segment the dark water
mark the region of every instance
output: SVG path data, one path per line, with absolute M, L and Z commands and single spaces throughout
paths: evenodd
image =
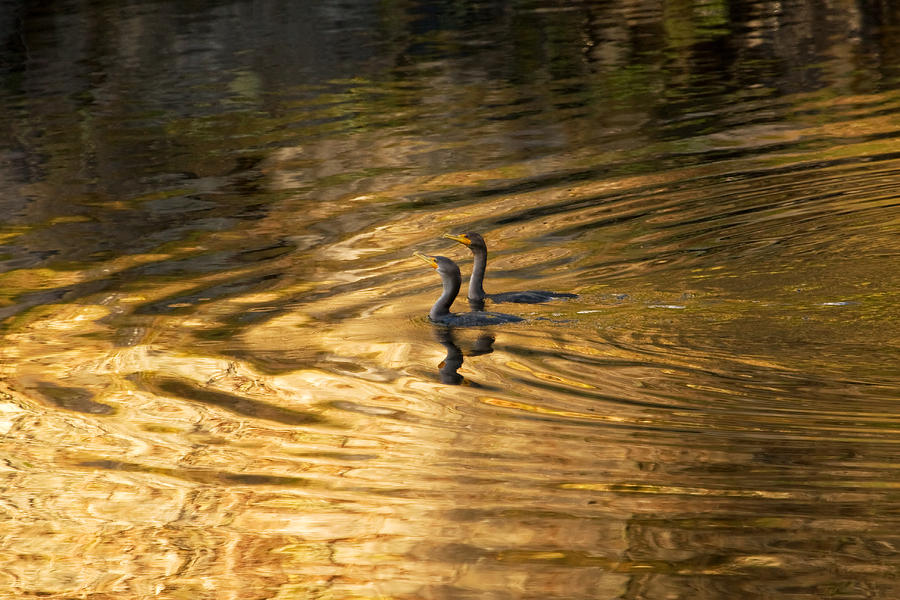
M 0 2 L 0 486 L 0 595 L 20 598 L 563 599 L 898 598 L 900 564 L 900 360 L 898 319 L 900 164 L 900 8 L 893 2 L 432 2 L 7 2 Z M 441 282 L 412 252 L 447 255 L 471 272 L 470 253 L 442 233 L 481 231 L 490 247 L 487 291 L 538 289 L 577 293 L 579 298 L 536 305 L 489 305 L 526 321 L 499 327 L 444 330 L 425 318 Z

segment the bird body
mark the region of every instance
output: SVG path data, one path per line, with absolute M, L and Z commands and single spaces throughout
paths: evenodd
M 577 294 L 534 290 L 488 294 L 484 291 L 483 282 L 486 270 L 487 260 L 487 251 L 485 239 L 478 233 L 472 232 L 460 235 L 450 234 L 443 234 L 445 238 L 451 239 L 467 246 L 473 254 L 474 258 L 472 273 L 470 277 L 467 296 L 470 302 L 477 306 L 482 305 L 486 299 L 496 303 L 529 303 L 533 304 L 547 302 L 554 299 L 569 298 L 576 298 Z
M 496 325 L 523 321 L 523 318 L 513 315 L 503 313 L 484 311 L 472 311 L 463 313 L 450 313 L 436 318 L 430 315 L 429 318 L 435 323 L 448 326 L 457 327 L 466 327 Z
M 577 294 L 530 290 L 528 291 L 508 292 L 493 294 L 486 294 L 485 297 L 496 303 L 530 303 L 534 304 L 547 302 L 554 299 L 571 298 L 576 298 Z
M 417 253 L 415 255 L 435 268 L 442 279 L 442 293 L 429 312 L 429 319 L 438 324 L 449 326 L 463 327 L 493 325 L 524 321 L 521 317 L 502 313 L 477 311 L 462 313 L 451 313 L 450 309 L 459 291 L 461 283 L 461 277 L 459 269 L 455 262 L 446 257 L 440 256 L 432 257 Z

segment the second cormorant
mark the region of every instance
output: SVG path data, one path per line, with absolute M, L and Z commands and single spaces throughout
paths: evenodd
M 576 298 L 577 294 L 533 290 L 492 294 L 488 294 L 484 291 L 483 284 L 487 261 L 487 250 L 484 238 L 478 233 L 472 232 L 458 235 L 454 234 L 444 234 L 444 237 L 463 244 L 469 248 L 474 257 L 473 268 L 468 287 L 468 300 L 477 306 L 486 299 L 499 303 L 505 302 L 514 303 L 541 303 L 560 298 Z
M 478 311 L 463 313 L 453 313 L 449 311 L 459 291 L 461 283 L 460 271 L 455 262 L 448 258 L 441 256 L 429 256 L 416 252 L 415 256 L 426 262 L 435 269 L 441 277 L 443 289 L 441 295 L 432 307 L 429 313 L 429 318 L 434 322 L 442 325 L 459 327 L 480 326 L 519 322 L 524 320 L 520 317 L 502 313 Z

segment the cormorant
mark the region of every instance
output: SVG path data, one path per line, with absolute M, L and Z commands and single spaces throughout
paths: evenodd
M 487 248 L 483 237 L 479 233 L 469 232 L 462 235 L 444 234 L 443 237 L 456 241 L 467 246 L 474 256 L 473 268 L 468 287 L 468 300 L 475 306 L 483 306 L 484 299 L 488 299 L 496 303 L 541 303 L 560 298 L 576 298 L 577 294 L 533 290 L 492 294 L 485 293 L 483 283 L 487 261 Z
M 459 291 L 461 282 L 460 272 L 456 263 L 447 257 L 439 256 L 428 256 L 417 252 L 415 255 L 436 269 L 441 278 L 443 289 L 442 293 L 429 312 L 429 317 L 433 322 L 447 326 L 462 327 L 492 325 L 524 321 L 521 317 L 502 313 L 478 311 L 463 313 L 453 313 L 449 310 Z

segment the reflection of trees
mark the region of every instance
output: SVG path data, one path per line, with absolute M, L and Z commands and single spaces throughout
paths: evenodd
M 863 5 L 838 0 L 822 3 L 800 0 L 789 2 L 698 2 L 683 0 L 662 3 L 654 2 L 584 3 L 570 10 L 521 9 L 511 4 L 475 9 L 458 2 L 439 5 L 419 4 L 417 18 L 412 20 L 411 31 L 385 28 L 394 43 L 391 47 L 406 63 L 454 55 L 466 68 L 464 77 L 507 80 L 528 84 L 536 81 L 579 80 L 571 83 L 610 85 L 612 92 L 623 68 L 644 69 L 672 89 L 711 82 L 716 79 L 732 88 L 761 84 L 786 92 L 809 90 L 823 82 L 805 79 L 823 60 L 863 60 L 871 67 L 884 72 L 895 67 L 897 7 L 883 0 Z M 491 39 L 494 50 L 473 52 L 471 43 Z M 453 33 L 429 44 L 421 36 L 447 30 Z M 642 98 L 641 90 L 635 90 L 634 100 L 666 102 L 671 98 Z M 715 88 L 698 91 L 717 92 Z
M 472 167 L 465 146 L 486 135 L 498 140 L 497 156 L 529 155 L 567 146 L 589 146 L 624 123 L 641 123 L 637 138 L 665 137 L 726 127 L 719 110 L 736 98 L 816 89 L 836 82 L 864 90 L 896 76 L 899 8 L 887 2 L 701 2 L 584 3 L 565 11 L 507 3 L 475 6 L 465 2 L 385 4 L 374 9 L 361 3 L 311 10 L 291 2 L 257 1 L 190 9 L 169 3 L 148 11 L 98 4 L 79 5 L 75 13 L 13 2 L 6 3 L 0 29 L 3 45 L 4 99 L 15 107 L 0 117 L 0 128 L 10 145 L 3 177 L 20 190 L 2 199 L 4 213 L 27 224 L 71 216 L 91 221 L 57 224 L 51 235 L 33 240 L 32 246 L 49 246 L 50 255 L 31 257 L 35 265 L 53 256 L 53 238 L 95 240 L 71 259 L 105 256 L 126 249 L 143 252 L 216 226 L 192 200 L 216 195 L 215 216 L 242 220 L 243 200 L 233 205 L 220 195 L 263 191 L 256 166 L 268 153 L 253 145 L 303 146 L 302 177 L 331 177 L 329 198 L 339 197 L 368 176 L 366 169 L 398 169 L 413 163 L 430 171 Z M 359 133 L 392 126 L 392 119 L 412 132 L 410 146 L 435 133 L 466 145 L 459 151 L 439 147 L 405 156 L 404 150 Z M 184 207 L 162 210 L 145 204 L 147 193 L 164 194 Z M 422 83 L 416 86 L 365 91 L 365 80 Z M 340 156 L 353 149 L 377 148 L 352 167 Z M 672 121 L 707 109 L 714 114 L 689 119 L 686 129 L 672 130 Z M 411 107 L 436 106 L 425 114 Z

